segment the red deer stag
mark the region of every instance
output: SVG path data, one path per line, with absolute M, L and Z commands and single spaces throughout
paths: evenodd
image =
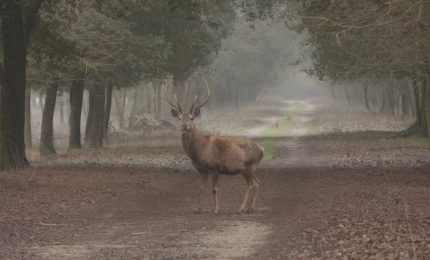
M 243 212 L 250 197 L 251 204 L 249 208 L 249 212 L 253 212 L 255 208 L 256 194 L 259 187 L 259 181 L 254 173 L 263 157 L 264 148 L 249 139 L 238 137 L 226 137 L 204 134 L 195 126 L 194 121 L 200 114 L 200 108 L 204 106 L 210 99 L 210 92 L 208 84 L 204 79 L 208 93 L 207 99 L 201 104 L 196 106 L 197 95 L 189 111 L 190 112 L 183 112 L 175 95 L 174 97 L 176 105 L 170 101 L 167 95 L 167 90 L 164 95 L 167 101 L 172 107 L 171 112 L 174 117 L 181 121 L 181 136 L 183 148 L 195 167 L 201 175 L 201 185 L 199 194 L 197 211 L 201 212 L 201 202 L 205 185 L 209 175 L 212 181 L 212 188 L 214 203 L 214 214 L 218 213 L 219 208 L 218 203 L 218 190 L 217 186 L 220 174 L 229 175 L 241 174 L 246 180 L 248 187 L 245 193 L 243 201 L 239 209 L 239 213 Z

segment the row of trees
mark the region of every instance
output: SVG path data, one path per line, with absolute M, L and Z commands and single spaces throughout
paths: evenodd
M 149 82 L 154 81 L 162 82 L 169 78 L 180 83 L 197 70 L 209 65 L 221 45 L 221 39 L 227 36 L 235 16 L 235 7 L 231 1 L 118 1 L 114 0 L 104 1 L 93 0 L 89 1 L 12 0 L 0 2 L 1 24 L 1 47 L 3 51 L 0 74 L 1 84 L 0 131 L 2 137 L 0 143 L 0 169 L 26 167 L 28 163 L 25 154 L 24 130 L 26 125 L 28 137 L 31 129 L 29 104 L 31 99 L 29 88 L 36 89 L 44 88 L 46 93 L 43 111 L 40 152 L 44 155 L 54 153 L 53 138 L 53 117 L 58 89 L 68 91 L 70 98 L 70 123 L 69 148 L 81 148 L 80 128 L 83 93 L 85 87 L 89 92 L 89 109 L 85 133 L 85 143 L 90 147 L 100 147 L 107 129 L 112 101 L 112 89 L 135 86 L 143 81 Z
M 370 110 L 399 115 L 410 114 L 416 116 L 416 121 L 404 134 L 419 134 L 430 138 L 430 93 L 429 89 L 430 67 L 430 2 L 411 0 L 387 1 L 365 1 L 339 0 L 323 1 L 319 0 L 297 1 L 292 0 L 289 4 L 288 12 L 289 16 L 288 23 L 292 28 L 307 35 L 308 50 L 313 64 L 308 73 L 335 86 L 341 86 L 350 85 L 346 89 L 333 87 L 332 91 L 333 97 L 346 90 L 346 98 L 355 91 L 361 92 L 363 103 Z M 380 108 L 376 109 L 371 107 L 372 101 L 379 94 Z M 280 3 L 276 1 L 271 3 L 275 5 Z
M 1 99 L 0 112 L 0 169 L 19 168 L 29 165 L 25 153 L 25 143 L 31 145 L 31 93 L 44 93 L 40 151 L 43 156 L 55 153 L 53 137 L 53 120 L 58 92 L 66 93 L 69 98 L 69 149 L 81 149 L 81 121 L 84 91 L 89 93 L 84 143 L 89 147 L 101 147 L 108 130 L 112 105 L 120 112 L 125 109 L 125 96 L 112 95 L 113 92 L 124 93 L 121 89 L 143 87 L 143 92 L 151 92 L 149 100 L 141 100 L 139 95 L 133 95 L 133 104 L 153 105 L 153 111 L 158 117 L 162 109 L 162 92 L 171 84 L 182 103 L 187 104 L 201 89 L 201 78 L 205 76 L 214 88 L 214 103 L 219 104 L 233 103 L 237 105 L 255 99 L 263 87 L 276 85 L 285 73 L 285 68 L 294 56 L 291 48 L 284 48 L 292 31 L 284 28 L 279 32 L 270 29 L 261 22 L 256 23 L 256 18 L 271 18 L 266 11 L 267 6 L 261 0 L 223 0 L 219 1 L 195 0 L 176 1 L 134 0 L 60 0 L 12 0 L 0 2 L 0 11 L 2 60 L 0 70 Z

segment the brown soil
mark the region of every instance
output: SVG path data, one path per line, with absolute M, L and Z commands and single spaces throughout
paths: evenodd
M 109 148 L 100 151 L 88 150 L 73 152 L 44 161 L 34 160 L 32 170 L 0 173 L 0 259 L 252 259 L 338 259 L 425 258 L 430 254 L 430 152 L 426 143 L 419 139 L 390 139 L 386 128 L 401 127 L 401 122 L 388 118 L 369 119 L 365 112 L 358 109 L 347 110 L 307 103 L 302 111 L 294 111 L 297 116 L 295 129 L 313 129 L 306 135 L 287 135 L 276 140 L 276 154 L 272 161 L 264 161 L 258 173 L 262 183 L 256 213 L 240 215 L 236 213 L 245 190 L 245 182 L 239 176 L 222 178 L 220 185 L 220 214 L 214 215 L 211 211 L 211 198 L 208 191 L 204 213 L 194 213 L 199 178 L 180 148 L 177 134 L 160 133 L 130 145 L 113 143 Z M 338 123 L 336 129 L 329 128 L 340 120 L 344 120 L 344 124 Z M 287 117 L 291 110 L 282 109 Z M 336 111 L 339 117 L 331 116 Z

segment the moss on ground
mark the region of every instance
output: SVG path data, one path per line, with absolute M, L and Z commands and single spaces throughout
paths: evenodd
M 290 115 L 282 119 L 277 122 L 270 128 L 264 131 L 261 135 L 263 139 L 261 142 L 265 150 L 263 160 L 270 160 L 274 158 L 276 152 L 275 145 L 275 139 L 281 137 L 285 137 L 293 127 L 295 121 L 297 117 L 305 108 L 305 104 L 300 103 L 295 107 L 295 111 Z
M 262 134 L 263 141 L 261 143 L 263 146 L 265 150 L 263 160 L 272 160 L 275 154 L 275 139 L 279 137 L 283 137 L 292 129 L 295 116 L 288 116 L 285 118 L 280 120 L 274 125 L 270 128 L 264 131 Z
M 428 139 L 424 137 L 416 135 L 413 135 L 406 138 L 411 141 L 420 148 L 429 148 L 430 150 L 430 145 Z

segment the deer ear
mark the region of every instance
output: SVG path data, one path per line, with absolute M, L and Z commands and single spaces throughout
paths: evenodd
M 171 109 L 171 113 L 173 117 L 175 117 L 179 119 L 179 112 L 177 110 L 173 109 Z
M 193 110 L 192 114 L 193 118 L 196 118 L 200 116 L 200 108 Z

